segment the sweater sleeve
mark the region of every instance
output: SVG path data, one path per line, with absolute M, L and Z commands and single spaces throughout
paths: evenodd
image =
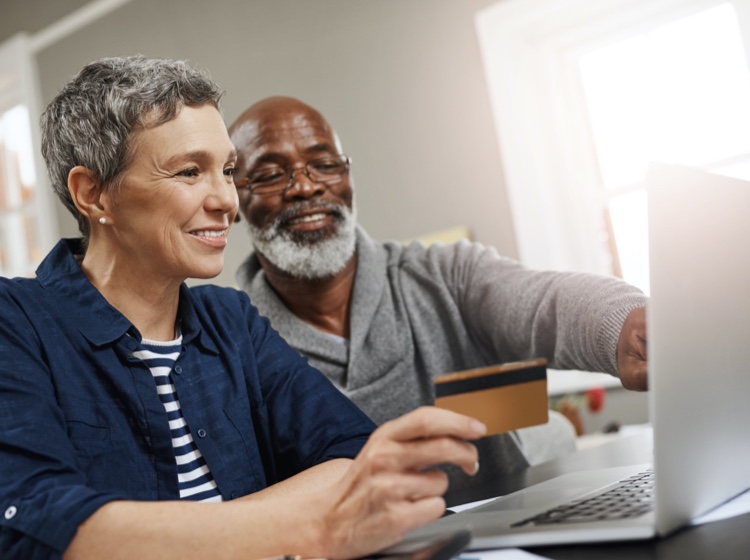
M 545 357 L 553 368 L 604 372 L 617 375 L 616 348 L 623 322 L 631 310 L 646 305 L 647 299 L 639 289 L 616 278 L 595 274 L 533 270 L 512 259 L 501 257 L 494 249 L 478 243 L 460 242 L 454 245 L 439 247 L 428 251 L 430 258 L 454 295 L 468 329 L 473 335 L 494 348 L 498 355 L 508 355 L 509 359 Z

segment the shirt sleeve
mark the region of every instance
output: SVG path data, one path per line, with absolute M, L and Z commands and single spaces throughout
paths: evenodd
M 67 435 L 63 414 L 56 404 L 55 391 L 44 359 L 45 350 L 34 329 L 18 306 L 0 285 L 0 371 L 0 554 L 4 560 L 42 558 L 60 558 L 74 536 L 78 526 L 102 505 L 121 496 L 99 492 L 87 487 L 84 475 L 76 469 L 74 449 Z
M 365 414 L 330 382 L 321 372 L 314 368 L 273 329 L 268 319 L 260 315 L 255 307 L 248 303 L 246 313 L 257 365 L 262 394 L 269 419 L 271 445 L 282 479 L 315 465 L 334 458 L 352 458 L 357 455 L 376 426 Z
M 585 273 L 531 270 L 515 260 L 500 256 L 495 249 L 478 243 L 460 242 L 455 245 L 431 248 L 427 252 L 427 263 L 448 285 L 461 310 L 463 318 L 472 334 L 507 360 L 546 357 L 553 368 L 604 372 L 617 375 L 616 349 L 620 331 L 626 317 L 634 308 L 646 305 L 647 298 L 639 289 L 614 277 Z

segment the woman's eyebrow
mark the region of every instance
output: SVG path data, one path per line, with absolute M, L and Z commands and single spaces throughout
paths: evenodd
M 176 154 L 166 160 L 166 165 L 178 164 L 187 161 L 204 161 L 213 159 L 215 155 L 212 151 L 200 149 Z M 233 160 L 237 160 L 237 150 L 233 148 L 228 152 L 224 161 Z

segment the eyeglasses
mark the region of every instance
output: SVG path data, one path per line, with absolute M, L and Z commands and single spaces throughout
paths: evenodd
M 298 171 L 302 172 L 314 183 L 334 184 L 339 182 L 348 174 L 351 162 L 350 158 L 344 154 L 338 154 L 315 159 L 308 162 L 302 167 L 280 166 L 276 165 L 263 167 L 252 172 L 247 176 L 242 184 L 236 184 L 237 188 L 248 188 L 252 193 L 262 195 L 272 194 L 285 191 L 292 186 L 295 175 Z

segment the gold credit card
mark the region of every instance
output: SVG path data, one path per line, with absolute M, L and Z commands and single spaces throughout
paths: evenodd
M 435 378 L 436 401 L 435 406 L 453 411 L 473 417 L 485 423 L 487 427 L 487 436 L 548 422 L 547 363 L 546 359 L 534 359 L 445 374 Z

